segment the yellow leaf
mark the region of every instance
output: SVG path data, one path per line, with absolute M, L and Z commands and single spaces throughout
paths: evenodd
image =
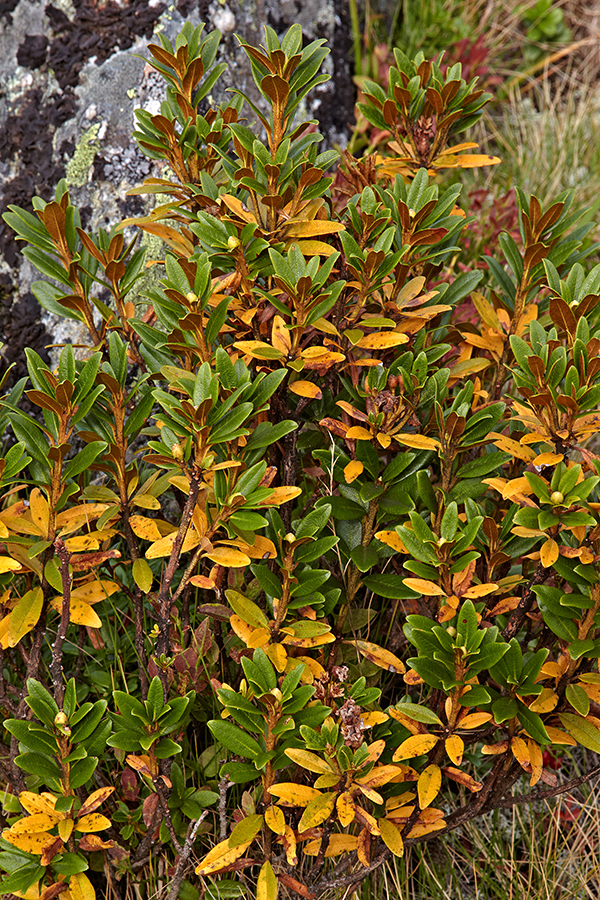
M 95 832 L 103 830 L 110 827 L 111 823 L 109 819 L 103 815 L 98 813 L 91 813 L 84 816 L 78 820 L 75 827 L 77 831 L 86 832 Z
M 66 843 L 71 835 L 74 827 L 74 823 L 73 819 L 69 818 L 70 819 L 64 819 L 58 822 L 58 832 L 61 839 Z
M 550 688 L 543 688 L 541 693 L 534 699 L 529 708 L 533 712 L 540 714 L 551 712 L 557 705 L 559 698 L 557 694 Z
M 95 891 L 88 877 L 82 871 L 71 876 L 69 882 L 69 892 L 71 896 L 71 900 L 95 900 L 96 896 Z
M 44 540 L 48 538 L 49 518 L 49 505 L 47 500 L 38 488 L 34 488 L 31 493 L 29 499 L 31 517 L 33 522 L 39 530 L 41 536 Z
M 299 396 L 311 399 L 322 399 L 322 391 L 312 382 L 302 380 L 304 381 L 297 381 L 289 385 L 289 390 Z
M 420 775 L 418 780 L 417 787 L 420 808 L 422 809 L 429 807 L 439 792 L 441 785 L 441 770 L 437 765 L 431 764 Z
M 396 440 L 405 445 L 415 449 L 428 450 L 435 450 L 440 448 L 441 446 L 440 442 L 436 439 L 417 434 L 398 434 L 394 436 Z
M 364 336 L 357 342 L 356 346 L 363 349 L 387 349 L 408 342 L 409 339 L 407 335 L 395 332 L 383 332 Z
M 530 763 L 530 758 L 527 743 L 523 739 L 518 736 L 513 736 L 510 741 L 510 745 L 513 755 L 524 769 L 528 770 Z
M 548 539 L 542 546 L 540 550 L 540 558 L 542 565 L 546 568 L 550 568 L 557 561 L 559 554 L 558 544 L 552 539 Z
M 394 855 L 399 857 L 403 855 L 404 851 L 404 847 L 402 837 L 399 828 L 391 822 L 384 818 L 379 818 L 378 823 L 382 839 L 388 848 Z
M 533 786 L 538 783 L 542 775 L 543 763 L 543 755 L 540 746 L 533 740 L 529 737 L 528 744 L 531 768 L 531 774 L 530 785 Z
M 283 673 L 286 669 L 288 658 L 285 648 L 281 643 L 275 643 L 277 644 L 272 644 L 267 648 L 266 652 L 271 662 L 279 673 Z M 293 660 L 295 667 L 297 663 L 297 660 Z
M 313 753 L 304 750 L 293 748 L 289 748 L 285 750 L 286 755 L 294 762 L 311 772 L 319 774 L 331 774 L 333 770 L 331 765 L 320 757 Z
M 321 796 L 321 792 L 309 786 L 293 783 L 279 783 L 274 785 L 269 789 L 269 793 L 274 796 L 278 797 L 281 804 L 287 806 L 297 806 L 301 807 L 306 806 L 317 797 Z
M 361 426 L 352 426 L 346 433 L 346 437 L 350 439 L 357 440 L 371 440 L 373 436 L 369 431 Z
M 82 600 L 89 604 L 93 604 L 101 601 L 110 596 L 119 590 L 118 586 L 114 581 L 103 579 L 89 581 L 71 591 L 71 598 Z
M 272 328 L 271 341 L 273 346 L 286 356 L 291 352 L 291 341 L 290 332 L 286 325 L 285 321 L 280 315 L 274 315 L 272 322 Z
M 133 561 L 132 572 L 135 583 L 140 590 L 144 593 L 148 593 L 152 587 L 153 579 L 153 574 L 149 565 L 145 559 L 141 558 L 138 558 Z
M 299 240 L 297 243 L 298 248 L 300 249 L 305 257 L 310 257 L 318 255 L 329 256 L 336 252 L 334 247 L 322 241 L 312 240 Z
M 20 570 L 21 565 L 18 561 L 7 556 L 0 556 L 0 574 L 3 574 L 7 572 Z
M 314 219 L 298 222 L 290 225 L 286 230 L 286 237 L 304 238 L 321 235 L 337 233 L 346 229 L 343 224 L 321 219 Z
M 400 553 L 408 553 L 407 549 L 398 535 L 395 531 L 384 531 L 376 532 L 375 536 L 378 540 Z
M 553 728 L 552 725 L 546 725 L 546 731 L 548 732 L 548 736 L 553 744 L 564 744 L 569 747 L 575 747 L 577 744 L 577 740 L 565 731 L 561 731 L 560 728 Z
M 267 859 L 262 866 L 257 881 L 257 891 L 256 896 L 257 900 L 276 900 L 278 893 L 278 882 L 271 864 Z
M 59 818 L 55 813 L 35 813 L 21 819 L 14 823 L 8 831 L 2 835 L 8 840 L 7 835 L 20 835 L 36 833 L 47 831 L 53 828 Z
M 464 718 L 459 721 L 458 726 L 461 729 L 469 729 L 477 727 L 492 720 L 492 714 L 488 713 L 480 712 L 466 715 Z
M 273 359 L 278 360 L 283 359 L 285 354 L 275 347 L 270 344 L 260 341 L 252 340 L 246 341 L 237 341 L 232 345 L 246 355 L 259 359 Z
M 498 590 L 499 588 L 498 584 L 488 583 L 484 583 L 486 584 L 474 585 L 467 589 L 462 595 L 463 598 L 470 599 L 476 599 L 490 594 Z
M 47 832 L 38 832 L 30 834 L 13 834 L 11 829 L 2 833 L 2 838 L 15 846 L 24 852 L 41 855 L 45 847 L 54 842 L 55 838 Z
M 151 545 L 146 551 L 145 556 L 148 559 L 160 558 L 171 554 L 177 531 L 173 531 Z M 183 544 L 181 552 L 186 552 L 194 548 L 200 544 L 201 539 L 197 533 L 190 529 L 186 535 Z
M 424 735 L 415 735 L 408 738 L 403 742 L 399 746 L 394 753 L 392 758 L 394 762 L 417 757 L 429 752 L 438 742 L 438 737 L 433 735 L 426 734 Z
M 353 460 L 344 467 L 344 476 L 347 484 L 352 483 L 356 478 L 362 474 L 364 467 L 363 463 L 357 460 Z
M 338 818 L 340 823 L 344 828 L 351 824 L 355 817 L 355 805 L 351 794 L 347 790 L 338 796 L 336 804 Z
M 461 763 L 464 750 L 464 743 L 461 737 L 457 735 L 452 735 L 445 740 L 445 748 L 448 756 L 456 765 L 460 765 Z
M 264 816 L 265 822 L 271 831 L 282 836 L 285 832 L 286 823 L 285 821 L 285 817 L 282 810 L 279 807 L 271 806 L 266 809 Z
M 404 578 L 404 584 L 412 590 L 426 596 L 445 596 L 445 591 L 433 582 L 425 579 L 417 578 Z
M 229 568 L 244 568 L 250 565 L 250 557 L 238 550 L 228 547 L 219 546 L 214 548 L 211 552 L 206 554 L 206 558 L 222 566 Z
M 331 858 L 340 855 L 345 852 L 352 852 L 357 849 L 358 838 L 354 835 L 342 834 L 334 834 L 330 836 L 328 847 L 325 853 L 325 858 Z M 313 856 L 318 855 L 321 847 L 322 839 L 320 838 L 309 842 L 304 846 L 303 851 L 304 855 Z
M 347 643 L 354 645 L 365 658 L 376 665 L 393 673 L 404 673 L 406 670 L 402 661 L 391 652 L 373 643 L 361 640 L 348 641 Z
M 95 791 L 87 797 L 79 812 L 79 816 L 84 816 L 98 808 L 104 801 L 109 796 L 113 793 L 115 789 L 114 787 L 106 786 Z
M 431 833 L 442 830 L 446 827 L 446 823 L 444 819 L 441 819 L 430 823 L 422 823 L 418 822 L 411 830 L 407 836 L 409 839 L 413 839 L 424 836 Z
M 232 847 L 229 846 L 229 840 L 225 840 L 216 845 L 204 858 L 200 864 L 195 870 L 196 874 L 204 876 L 218 871 L 230 865 L 243 855 L 252 842 L 251 841 Z
M 39 619 L 43 608 L 43 592 L 41 588 L 35 588 L 28 591 L 18 600 L 16 605 L 11 612 L 7 637 L 7 647 L 15 647 L 25 635 L 32 631 Z
M 380 724 L 388 720 L 389 716 L 381 711 L 371 711 L 363 714 L 362 717 L 363 726 L 367 728 Z
M 380 765 L 371 770 L 367 775 L 357 776 L 355 780 L 357 784 L 371 788 L 383 786 L 392 781 L 398 775 L 399 766 L 391 765 Z
M 305 809 L 298 825 L 298 831 L 301 832 L 316 827 L 330 817 L 335 805 L 336 797 L 336 793 L 324 793 L 312 800 Z
M 392 439 L 390 435 L 380 432 L 376 433 L 376 439 L 382 448 L 387 449 L 391 444 Z
M 156 520 L 154 519 L 139 515 L 132 515 L 129 520 L 132 530 L 136 536 L 142 539 L 154 542 L 159 540 L 163 537 L 159 529 Z
M 296 866 L 298 862 L 296 837 L 293 830 L 290 826 L 286 825 L 285 833 L 283 836 L 283 845 L 285 850 L 287 862 L 291 866 Z
M 94 628 L 100 628 L 102 624 L 101 620 L 90 604 L 76 597 L 71 597 L 70 606 L 70 622 Z M 60 614 L 62 611 L 62 597 L 58 597 L 51 601 L 50 606 Z
M 333 787 L 338 785 L 339 779 L 339 774 L 325 774 L 319 776 L 314 783 L 314 787 L 320 790 L 324 788 L 328 788 Z
M 269 497 L 257 504 L 257 507 L 264 508 L 264 507 L 279 506 L 292 500 L 301 495 L 302 489 L 298 487 L 288 487 L 284 486 L 273 489 Z
M 46 792 L 39 794 L 28 791 L 23 791 L 19 793 L 19 801 L 25 810 L 30 813 L 45 813 L 51 816 L 57 821 L 65 816 L 65 813 L 55 813 L 56 797 Z

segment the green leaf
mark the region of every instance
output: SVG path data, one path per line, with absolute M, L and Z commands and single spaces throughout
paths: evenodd
M 245 732 L 225 720 L 212 720 L 208 722 L 208 726 L 216 739 L 225 747 L 236 755 L 251 759 L 255 759 L 262 751 L 258 742 Z
M 566 731 L 582 746 L 596 753 L 600 753 L 600 731 L 596 728 L 584 718 L 570 713 L 559 713 L 558 717 Z
M 359 545 L 350 551 L 350 557 L 361 573 L 367 571 L 377 564 L 379 560 L 377 552 L 372 544 L 368 546 Z
M 394 708 L 412 720 L 427 724 L 434 724 L 443 725 L 442 721 L 436 713 L 428 708 L 421 705 L 410 702 L 400 702 Z

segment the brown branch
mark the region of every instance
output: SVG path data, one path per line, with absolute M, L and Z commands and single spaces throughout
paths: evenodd
M 50 673 L 54 687 L 54 696 L 58 706 L 62 708 L 64 693 L 62 656 L 62 649 L 70 620 L 71 594 L 71 587 L 72 577 L 69 572 L 69 561 L 71 556 L 62 538 L 57 537 L 54 542 L 54 548 L 60 560 L 60 570 L 62 585 L 62 604 L 61 617 L 52 651 L 52 658 L 50 666 Z
M 163 816 L 165 822 L 177 854 L 180 855 L 183 851 L 176 835 L 168 804 L 169 794 L 168 790 L 162 777 L 159 775 L 152 779 L 159 801 Z
M 518 605 L 513 612 L 505 629 L 502 634 L 503 638 L 507 641 L 511 640 L 519 630 L 526 615 L 530 610 L 536 598 L 533 587 L 544 582 L 548 575 L 551 569 L 545 567 L 540 563 L 529 583 L 525 589 Z
M 596 777 L 600 776 L 600 764 L 589 772 L 557 786 L 553 788 L 541 789 L 501 800 L 491 808 L 509 808 L 518 804 L 535 802 L 557 796 L 578 787 Z
M 180 886 L 185 874 L 188 861 L 197 832 L 200 825 L 209 812 L 206 809 L 195 822 L 190 822 L 183 847 L 179 854 L 176 869 L 171 884 L 167 900 L 177 900 Z
M 180 562 L 181 549 L 189 528 L 198 497 L 200 484 L 200 474 L 194 465 L 191 473 L 190 490 L 182 515 L 180 524 L 162 581 L 160 591 L 158 596 L 159 612 L 158 626 L 159 632 L 157 640 L 156 651 L 158 657 L 167 656 L 170 652 L 170 624 L 173 599 L 170 594 L 171 585 Z M 164 693 L 166 699 L 168 691 L 167 673 L 163 667 L 159 666 Z

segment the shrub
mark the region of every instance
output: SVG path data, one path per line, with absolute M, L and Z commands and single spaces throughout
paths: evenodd
M 4 218 L 25 243 L 24 253 L 46 278 L 32 288 L 43 308 L 87 325 L 91 342 L 79 356 L 66 344 L 54 370 L 27 349 L 30 386 L 20 381 L 3 400 L 1 416 L 15 436 L 2 458 L 0 701 L 5 712 L 3 890 L 27 898 L 87 900 L 132 881 L 138 891 L 188 899 L 212 881 L 212 896 L 238 896 L 249 883 L 262 900 L 290 892 L 308 898 L 355 884 L 389 857 L 493 809 L 547 797 L 572 787 L 543 765 L 546 748 L 582 746 L 599 752 L 600 464 L 589 442 L 598 429 L 600 266 L 587 273 L 582 263 L 592 250 L 567 193 L 546 209 L 516 188 L 520 236 L 498 235 L 502 257 L 460 269 L 461 247 L 472 221 L 459 206 L 460 186 L 443 187 L 437 170 L 495 162 L 455 139 L 477 120 L 489 96 L 420 56 L 413 63 L 397 50 L 387 89 L 367 81 L 362 111 L 372 125 L 393 135 L 388 156 L 346 157 L 332 188 L 336 151 L 319 153 L 314 123 L 297 120 L 306 93 L 322 81 L 323 41 L 303 47 L 299 25 L 280 39 L 267 27 L 264 47 L 245 46 L 267 113 L 235 91 L 231 105 L 209 107 L 219 35 L 186 25 L 174 48 L 164 38 L 149 50 L 167 88 L 160 115 L 138 111 L 137 142 L 164 170 L 134 190 L 160 200 L 150 215 L 97 234 L 85 233 L 63 183 L 49 204 L 34 198 L 35 216 L 15 207 Z M 123 235 L 132 223 L 164 241 L 163 275 L 145 310 L 132 302 L 145 254 Z M 244 99 L 265 130 L 262 141 L 240 119 Z M 521 779 L 549 787 L 512 794 Z M 23 392 L 40 415 L 26 415 L 18 405 Z

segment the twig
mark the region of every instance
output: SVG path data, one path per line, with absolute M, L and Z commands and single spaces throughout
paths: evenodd
M 180 844 L 176 835 L 168 805 L 168 796 L 166 785 L 160 775 L 152 778 L 159 801 L 163 816 L 165 822 L 175 849 L 178 854 L 182 853 L 183 849 Z
M 226 800 L 227 790 L 232 784 L 227 776 L 223 776 L 220 780 L 219 785 L 219 812 L 220 834 L 220 841 L 226 840 L 227 834 Z
M 516 635 L 526 615 L 531 608 L 536 597 L 533 587 L 542 583 L 548 575 L 550 569 L 546 568 L 540 563 L 526 588 L 518 605 L 513 612 L 505 629 L 502 635 L 505 641 L 509 641 Z
M 186 867 L 198 829 L 201 823 L 208 814 L 208 810 L 205 810 L 195 822 L 190 822 L 186 836 L 184 845 L 179 855 L 176 868 L 170 888 L 167 900 L 177 900 L 179 889 L 185 874 Z
M 71 584 L 72 578 L 69 572 L 69 561 L 71 557 L 62 538 L 57 537 L 54 542 L 54 548 L 60 560 L 60 571 L 63 591 L 61 618 L 52 651 L 52 660 L 50 666 L 50 672 L 54 687 L 54 696 L 58 706 L 62 708 L 64 693 L 62 657 L 62 647 L 65 640 L 70 619 L 71 595 Z
M 554 787 L 531 792 L 500 800 L 493 808 L 509 808 L 518 804 L 535 802 L 553 797 L 559 795 L 579 786 L 596 777 L 600 776 L 600 764 L 588 773 L 582 775 Z

